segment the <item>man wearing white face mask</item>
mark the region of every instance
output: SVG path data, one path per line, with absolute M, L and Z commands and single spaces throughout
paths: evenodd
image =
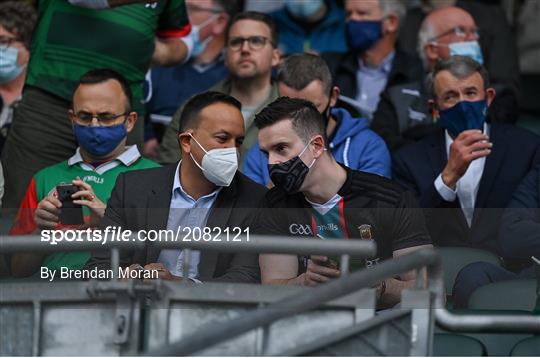
M 181 150 L 181 159 L 178 163 L 154 170 L 142 171 L 119 177 L 100 226 L 115 226 L 131 230 L 166 229 L 185 233 L 196 228 L 223 232 L 227 228 L 238 231 L 249 228 L 253 221 L 252 213 L 263 204 L 265 189 L 238 172 L 238 148 L 242 143 L 245 131 L 240 102 L 232 97 L 218 92 L 206 92 L 193 97 L 186 103 L 181 114 L 178 139 Z M 189 272 L 184 272 L 184 251 L 177 249 L 159 250 L 149 246 L 144 250 L 122 253 L 121 265 L 132 269 L 141 266 L 148 270 L 157 270 L 161 279 L 178 280 L 185 278 L 195 281 L 259 282 L 258 255 L 242 254 L 219 254 L 215 252 L 192 251 L 189 260 Z M 95 254 L 87 266 L 104 268 L 110 266 L 110 260 L 107 254 Z
M 189 37 L 194 42 L 190 60 L 185 63 L 172 67 L 155 66 L 147 73 L 145 87 L 145 107 L 150 119 L 145 125 L 145 154 L 150 157 L 155 157 L 163 136 L 165 129 L 179 105 L 186 102 L 192 95 L 206 91 L 220 81 L 228 76 L 228 71 L 225 66 L 223 52 L 225 41 L 225 32 L 230 19 L 241 10 L 242 0 L 186 0 L 186 6 L 192 29 Z
M 13 111 L 21 98 L 26 74 L 26 67 L 30 56 L 29 47 L 33 29 L 37 18 L 35 11 L 30 5 L 22 2 L 10 1 L 0 3 L 0 153 L 1 151 L 10 125 L 12 121 Z

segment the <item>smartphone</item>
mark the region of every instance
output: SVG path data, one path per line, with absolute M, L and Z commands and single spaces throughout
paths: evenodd
M 69 184 L 62 184 L 57 186 L 56 187 L 58 197 L 62 204 L 60 211 L 59 219 L 61 224 L 70 225 L 78 225 L 83 224 L 83 215 L 82 206 L 77 204 L 73 204 L 73 199 L 71 196 L 79 190 L 77 186 Z

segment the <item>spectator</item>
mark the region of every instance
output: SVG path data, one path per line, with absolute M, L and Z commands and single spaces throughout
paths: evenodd
M 0 115 L 0 153 L 1 153 L 12 121 L 13 111 L 21 99 L 22 92 L 26 74 L 26 68 L 30 56 L 29 47 L 33 30 L 37 17 L 35 12 L 31 5 L 25 3 L 13 1 L 0 2 Z
M 182 235 L 188 234 L 187 229 L 179 232 L 179 228 L 220 230 L 243 230 L 251 225 L 253 208 L 257 208 L 264 198 L 265 188 L 253 182 L 238 172 L 238 151 L 244 135 L 244 122 L 241 112 L 241 104 L 235 99 L 219 92 L 205 92 L 191 98 L 185 105 L 181 113 L 178 132 L 182 160 L 166 167 L 135 173 L 125 173 L 118 178 L 102 222 L 102 227 L 112 226 L 134 231 L 166 228 Z M 184 271 L 185 252 L 179 249 L 158 250 L 152 244 L 146 248 L 135 252 L 121 251 L 120 265 L 132 268 L 139 265 L 148 270 L 157 270 L 161 279 L 176 280 L 189 279 L 199 281 L 214 280 L 228 282 L 260 282 L 257 254 L 242 254 L 190 251 L 189 272 Z M 95 254 L 89 263 L 89 267 L 110 268 L 110 255 L 105 252 Z
M 280 31 L 280 39 L 279 48 L 284 55 L 289 55 L 294 53 L 309 52 L 319 53 L 332 51 L 337 52 L 346 52 L 348 48 L 345 38 L 345 15 L 342 9 L 337 6 L 335 0 L 285 0 L 283 8 L 274 12 L 270 13 Z
M 129 82 L 115 71 L 106 69 L 90 70 L 82 76 L 73 95 L 73 106 L 69 114 L 75 137 L 80 145 L 71 158 L 38 171 L 30 183 L 20 206 L 15 223 L 10 232 L 13 235 L 31 234 L 43 229 L 55 229 L 66 228 L 58 221 L 62 205 L 58 198 L 56 186 L 62 183 L 71 183 L 80 189 L 73 195 L 74 203 L 83 206 L 85 224 L 76 228 L 96 227 L 104 213 L 105 203 L 109 197 L 118 175 L 123 172 L 154 167 L 158 165 L 141 157 L 136 146 L 126 146 L 126 135 L 134 129 L 138 114 L 132 109 L 132 96 Z M 19 253 L 14 256 L 12 262 L 12 274 L 18 277 L 29 276 L 35 273 L 41 265 L 50 269 L 65 267 L 72 269 L 82 268 L 90 257 L 90 252 L 57 252 L 46 256 L 41 253 Z
M 129 81 L 133 95 L 133 109 L 141 116 L 143 111 L 142 98 L 142 84 L 150 62 L 163 65 L 171 65 L 183 61 L 189 53 L 187 45 L 178 39 L 189 33 L 190 29 L 183 0 L 156 1 L 148 4 L 146 0 L 107 0 L 111 9 L 99 9 L 87 8 L 102 5 L 107 1 L 79 0 L 51 0 L 39 2 L 39 19 L 31 46 L 31 55 L 22 100 L 14 114 L 13 125 L 2 154 L 2 159 L 6 177 L 6 193 L 4 206 L 10 208 L 17 207 L 31 178 L 38 170 L 68 158 L 72 155 L 77 146 L 70 124 L 65 121 L 65 114 L 70 106 L 71 95 L 78 80 L 85 72 L 97 67 L 111 68 L 122 74 Z M 143 145 L 143 121 L 141 118 L 127 142 Z M 126 3 L 132 4 L 119 7 L 114 6 Z
M 252 12 L 244 12 L 236 16 L 231 22 L 227 31 L 226 41 L 225 62 L 230 74 L 229 78 L 215 85 L 211 90 L 227 94 L 232 96 L 240 101 L 242 105 L 242 113 L 244 118 L 246 130 L 244 142 L 241 148 L 241 154 L 252 146 L 257 141 L 257 130 L 253 124 L 254 115 L 277 97 L 277 85 L 271 80 L 272 68 L 278 65 L 280 58 L 279 50 L 276 48 L 278 41 L 277 27 L 268 15 Z M 175 115 L 165 133 L 157 160 L 163 164 L 173 163 L 180 160 L 177 137 L 179 125 L 180 109 Z
M 481 248 L 503 256 L 497 241 L 498 229 L 494 224 L 500 221 L 502 209 L 507 206 L 513 192 L 521 180 L 540 159 L 540 138 L 525 130 L 498 123 L 486 123 L 486 111 L 495 96 L 495 90 L 489 86 L 488 73 L 480 64 L 468 57 L 454 56 L 438 63 L 429 79 L 428 86 L 435 115 L 444 128 L 411 145 L 405 147 L 396 153 L 393 164 L 393 178 L 415 192 L 428 217 L 428 228 L 436 246 L 461 246 Z
M 186 0 L 187 7 L 195 43 L 189 62 L 172 67 L 157 66 L 152 68 L 147 75 L 146 111 L 148 119 L 145 130 L 145 156 L 155 157 L 166 126 L 170 123 L 173 114 L 178 108 L 178 104 L 183 103 L 190 97 L 197 93 L 204 92 L 226 77 L 228 73 L 224 61 L 223 51 L 225 43 L 225 33 L 228 23 L 237 12 L 241 11 L 242 0 Z
M 414 81 L 398 86 L 388 88 L 383 94 L 371 128 L 384 138 L 390 150 L 394 152 L 404 145 L 417 141 L 429 134 L 440 130 L 440 126 L 434 117 L 432 110 L 428 105 L 429 96 L 424 86 L 424 78 L 419 78 Z M 472 16 L 463 9 L 456 7 L 443 7 L 433 11 L 424 19 L 418 35 L 418 53 L 423 62 L 426 73 L 431 72 L 439 61 L 448 59 L 452 55 L 461 55 L 468 56 L 482 64 L 484 57 L 478 42 L 479 38 L 478 28 Z M 497 93 L 494 103 L 490 107 L 488 121 L 501 123 L 510 122 L 517 114 L 515 93 L 494 83 L 494 87 Z
M 375 240 L 377 245 L 376 259 L 361 261 L 361 267 L 370 267 L 382 260 L 403 255 L 424 247 L 431 247 L 421 212 L 410 208 L 415 206 L 413 196 L 403 191 L 394 183 L 383 177 L 356 171 L 338 164 L 326 150 L 326 138 L 323 117 L 312 103 L 304 100 L 281 97 L 258 114 L 256 118 L 261 149 L 268 153 L 268 160 L 271 179 L 276 186 L 267 193 L 267 200 L 272 210 L 266 210 L 259 222 L 263 233 L 288 236 L 292 235 L 333 240 L 356 238 Z M 312 286 L 325 282 L 340 275 L 339 268 L 334 265 L 329 258 L 312 256 L 305 267 L 300 267 L 298 257 L 290 255 L 264 255 L 259 256 L 263 284 L 288 284 Z M 403 289 L 414 285 L 416 272 L 409 272 L 394 278 L 386 279 L 377 285 L 378 298 L 383 306 L 391 307 L 398 303 Z M 297 227 L 302 227 L 302 233 L 298 233 Z
M 512 196 L 509 204 L 502 217 L 500 236 L 501 253 L 506 262 L 515 264 L 517 259 L 519 269 L 514 271 L 486 262 L 477 262 L 464 267 L 459 273 L 456 279 L 453 291 L 454 305 L 461 308 L 467 307 L 469 299 L 475 289 L 487 284 L 500 281 L 524 278 L 535 278 L 534 263 L 530 256 L 540 257 L 540 165 L 538 165 L 525 177 Z
M 337 161 L 352 169 L 390 177 L 391 173 L 391 162 L 389 153 L 382 139 L 369 129 L 367 118 L 354 118 L 344 109 L 335 107 L 340 91 L 337 86 L 332 86 L 332 78 L 328 67 L 321 57 L 311 54 L 297 54 L 287 57 L 280 67 L 277 79 L 280 95 L 292 98 L 301 98 L 312 102 L 325 119 L 326 133 L 329 142 L 328 147 Z M 257 142 L 247 153 L 244 164 L 244 174 L 259 183 L 265 185 L 270 182 L 268 170 L 268 157 L 261 152 Z
M 245 0 L 245 11 L 252 11 L 265 13 L 269 13 L 273 11 L 277 10 L 283 7 L 283 0 Z
M 411 81 L 420 77 L 422 73 L 421 62 L 416 58 L 406 54 L 396 47 L 396 40 L 401 21 L 405 13 L 405 8 L 401 1 L 391 0 L 345 0 L 346 18 L 346 34 L 350 51 L 344 54 L 336 53 L 322 54 L 329 66 L 334 79 L 334 83 L 340 88 L 342 94 L 341 99 L 351 107 L 351 113 L 360 113 L 362 117 L 371 118 L 377 107 L 381 93 L 388 86 Z
M 517 119 L 517 99 L 519 95 L 519 67 L 515 42 L 512 29 L 502 8 L 497 4 L 488 4 L 477 1 L 459 0 L 423 0 L 423 6 L 408 10 L 398 41 L 404 51 L 410 54 L 417 53 L 420 40 L 419 33 L 423 22 L 428 14 L 446 7 L 455 6 L 463 10 L 472 16 L 479 35 L 479 42 L 484 63 L 490 74 L 490 81 L 497 92 L 497 98 L 492 107 L 494 113 L 490 115 L 491 120 L 503 123 L 514 123 Z M 453 16 L 460 15 L 456 12 L 442 12 L 434 27 L 439 27 L 440 33 L 436 28 L 432 28 L 432 34 L 442 34 L 444 30 L 455 28 L 457 19 Z M 437 49 L 444 52 L 445 48 Z M 441 39 L 443 44 L 447 42 Z

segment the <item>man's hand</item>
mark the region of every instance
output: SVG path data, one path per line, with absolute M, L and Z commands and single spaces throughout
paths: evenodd
M 454 141 L 450 147 L 449 157 L 448 162 L 441 175 L 443 181 L 445 185 L 454 190 L 455 190 L 457 182 L 466 172 L 471 162 L 479 158 L 488 156 L 491 152 L 493 145 L 489 140 L 488 136 L 484 134 L 479 130 L 468 130 L 462 132 Z
M 166 39 L 162 38 L 156 38 L 154 52 L 152 58 L 152 62 L 154 65 L 165 66 L 173 66 L 182 63 L 187 59 L 189 55 L 189 51 L 188 47 L 184 41 L 179 38 L 170 38 Z
M 88 207 L 90 210 L 90 221 L 84 226 L 91 227 L 95 227 L 99 226 L 99 222 L 103 217 L 105 212 L 106 206 L 95 194 L 91 185 L 81 180 L 78 176 L 74 181 L 73 179 L 72 184 L 77 186 L 80 189 L 76 193 L 72 195 L 73 203 L 76 204 Z
M 340 271 L 326 266 L 330 260 L 324 256 L 311 256 L 311 258 L 308 262 L 306 272 L 299 276 L 301 284 L 305 286 L 310 286 L 312 287 L 317 285 L 328 281 L 333 278 L 336 278 L 340 276 Z
M 59 223 L 60 207 L 61 209 L 62 204 L 58 198 L 57 193 L 55 188 L 49 195 L 39 202 L 36 210 L 34 216 L 34 220 L 39 229 L 52 229 L 58 225 Z

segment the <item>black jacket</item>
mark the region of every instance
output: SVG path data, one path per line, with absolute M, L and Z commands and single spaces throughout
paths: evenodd
M 393 178 L 404 186 L 415 192 L 422 208 L 426 208 L 426 222 L 435 246 L 467 246 L 489 250 L 500 254 L 498 242 L 498 229 L 503 210 L 507 206 L 516 187 L 535 164 L 540 162 L 540 138 L 528 131 L 508 125 L 491 124 L 490 140 L 493 144 L 492 152 L 486 159 L 485 165 L 477 194 L 471 229 L 468 226 L 458 198 L 453 202 L 446 202 L 436 190 L 434 182 L 447 164 L 447 157 L 444 130 L 432 134 L 418 142 L 404 147 L 395 154 L 393 164 Z
M 342 53 L 329 52 L 321 55 L 328 65 L 332 74 L 334 84 L 340 88 L 342 95 L 354 99 L 357 97 L 358 84 L 357 81 L 357 72 L 359 68 L 358 55 L 352 52 Z M 422 78 L 423 72 L 421 61 L 416 56 L 407 54 L 397 47 L 391 69 L 386 86 L 387 87 L 408 82 Z M 346 104 L 340 102 L 339 107 L 347 108 L 353 114 L 358 116 L 358 111 Z
M 100 227 L 114 226 L 135 231 L 141 230 L 166 229 L 168 218 L 173 185 L 177 164 L 146 170 L 127 172 L 119 175 L 114 189 L 108 202 L 106 211 Z M 206 226 L 213 229 L 218 227 L 222 229 L 238 227 L 245 228 L 252 226 L 253 212 L 263 203 L 266 188 L 254 182 L 242 174 L 237 172 L 230 186 L 222 188 L 218 195 L 209 215 Z M 257 254 L 223 254 L 212 251 L 201 252 L 201 257 L 199 265 L 199 280 L 204 281 L 215 280 L 241 282 L 260 282 L 260 275 Z M 121 251 L 121 266 L 127 266 L 136 263 L 143 265 L 157 261 L 160 251 L 148 242 L 145 249 L 133 252 Z M 110 267 L 109 252 L 95 252 L 86 266 Z
M 354 170 L 343 166 L 347 173 L 346 181 L 337 193 L 344 199 L 340 204 L 340 226 L 345 238 L 351 238 L 374 239 L 377 245 L 377 256 L 372 262 L 391 258 L 394 251 L 402 249 L 431 243 L 425 224 L 422 210 L 418 208 L 417 203 L 412 193 L 405 191 L 392 181 L 381 176 Z M 268 208 L 264 212 L 264 219 L 258 220 L 262 233 L 285 236 L 300 236 L 312 239 L 317 236 L 318 229 L 313 221 L 311 205 L 307 201 L 302 193 L 290 195 L 278 187 L 273 187 L 266 195 Z M 369 233 L 360 234 L 360 228 L 364 225 L 369 225 Z

